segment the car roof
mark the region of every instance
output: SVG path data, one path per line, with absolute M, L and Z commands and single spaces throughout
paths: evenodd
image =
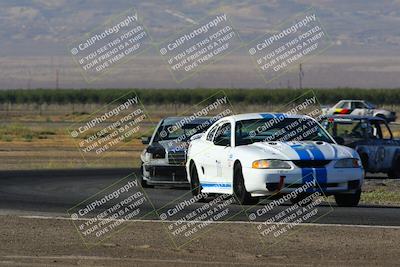
M 365 100 L 355 99 L 346 99 L 338 101 L 340 102 L 344 101 L 355 102 L 367 102 Z
M 245 113 L 247 114 L 230 115 L 232 116 L 225 117 L 220 120 L 226 119 L 236 121 L 248 120 L 255 119 L 269 119 L 278 118 L 283 116 L 286 118 L 301 118 L 308 117 L 310 116 L 302 115 L 279 113 Z
M 360 120 L 370 120 L 385 121 L 385 119 L 378 117 L 367 115 L 326 115 L 322 117 L 325 118 L 330 118 L 337 119 L 335 118 L 342 119 Z
M 162 122 L 164 124 L 168 124 L 166 125 L 173 124 L 174 124 L 181 121 L 185 123 L 186 124 L 200 124 L 211 119 L 211 117 L 197 117 L 193 119 L 189 116 L 188 117 L 180 116 L 182 117 L 176 116 L 178 117 L 168 117 L 163 119 Z

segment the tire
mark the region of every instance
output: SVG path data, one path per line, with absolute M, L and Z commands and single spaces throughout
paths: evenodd
M 251 194 L 247 191 L 245 187 L 241 164 L 239 163 L 240 164 L 235 164 L 234 170 L 233 185 L 234 195 L 235 193 L 238 202 L 242 205 L 246 205 L 257 204 L 260 198 L 252 197 L 251 198 Z
M 198 196 L 202 194 L 202 189 L 201 185 L 199 181 L 197 169 L 195 164 L 193 163 L 190 168 L 190 184 L 191 192 L 194 197 Z M 204 203 L 202 202 L 207 202 L 207 200 L 204 196 L 200 198 L 198 198 L 198 202 Z
M 193 163 L 190 168 L 190 183 L 191 191 L 193 196 L 197 196 L 201 194 L 201 191 L 202 189 L 199 181 L 197 169 L 195 164 Z
M 339 207 L 353 207 L 358 205 L 360 200 L 361 192 L 360 188 L 359 190 L 352 194 L 336 194 L 334 195 L 336 203 Z
M 143 179 L 144 172 L 143 161 L 141 164 L 140 170 L 140 174 L 138 178 L 137 179 L 142 187 L 145 188 L 154 188 L 154 186 L 153 185 L 149 185 L 146 180 Z
M 397 156 L 396 160 L 393 163 L 392 168 L 387 174 L 389 179 L 399 179 L 400 177 L 400 156 Z

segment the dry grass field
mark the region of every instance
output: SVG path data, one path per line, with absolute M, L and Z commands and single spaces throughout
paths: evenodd
M 54 105 L 42 105 L 26 104 L 6 105 L 0 106 L 0 170 L 23 169 L 42 169 L 108 167 L 112 168 L 119 167 L 137 167 L 139 163 L 139 155 L 144 147 L 140 141 L 140 137 L 151 134 L 157 122 L 164 117 L 188 114 L 195 111 L 192 106 L 179 104 L 163 105 L 145 105 L 145 111 L 150 119 L 141 125 L 140 131 L 130 138 L 125 140 L 117 147 L 107 152 L 105 156 L 99 157 L 88 152 L 84 159 L 77 146 L 76 141 L 69 134 L 68 129 L 77 122 L 84 120 L 94 112 L 102 108 L 102 105 L 91 104 L 83 105 L 78 104 Z M 241 105 L 229 106 L 233 113 L 239 113 L 269 111 L 281 111 L 282 106 Z M 396 137 L 400 137 L 400 127 L 392 125 Z

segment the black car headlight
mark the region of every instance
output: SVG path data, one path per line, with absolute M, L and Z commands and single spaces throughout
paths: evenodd
M 165 147 L 163 147 L 157 143 L 152 145 L 151 145 L 147 148 L 146 152 L 150 153 L 151 154 L 153 159 L 161 159 L 165 158 L 166 152 L 164 148 Z

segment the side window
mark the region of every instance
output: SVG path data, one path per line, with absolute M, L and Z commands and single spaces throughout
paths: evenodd
M 386 123 L 382 122 L 381 121 L 380 126 L 382 134 L 382 138 L 385 139 L 392 139 L 392 135 L 390 129 Z
M 206 140 L 211 141 L 213 140 L 214 133 L 215 133 L 218 127 L 218 125 L 215 125 L 209 132 L 206 138 Z
M 369 138 L 374 139 L 382 139 L 382 137 L 379 124 L 375 122 L 373 123 L 371 123 L 371 128 L 369 132 L 368 131 L 369 135 Z
M 384 122 L 379 121 L 371 123 L 371 127 L 370 138 L 377 139 L 391 139 L 392 137 L 391 132 L 389 128 Z
M 353 102 L 352 105 L 352 109 L 361 109 L 365 108 L 365 106 L 363 102 Z
M 344 101 L 338 105 L 338 108 L 349 109 L 350 109 L 350 102 L 346 101 Z
M 334 106 L 332 107 L 335 108 L 342 108 L 340 107 L 344 104 L 342 103 L 344 102 L 340 101 Z
M 364 121 L 358 120 L 352 120 L 354 121 L 349 120 L 351 121 L 346 121 L 336 122 L 334 127 L 335 127 L 332 132 L 334 137 L 338 137 L 343 138 L 345 146 L 346 145 L 359 141 L 364 140 L 367 138 L 367 129 L 369 129 L 368 123 Z
M 213 141 L 215 145 L 223 146 L 227 146 L 231 144 L 231 125 L 228 121 L 228 123 L 223 123 L 218 129 L 214 137 Z
M 334 137 L 337 135 L 336 130 L 336 124 L 332 121 L 326 120 L 322 122 L 322 125 L 328 132 L 330 134 Z

